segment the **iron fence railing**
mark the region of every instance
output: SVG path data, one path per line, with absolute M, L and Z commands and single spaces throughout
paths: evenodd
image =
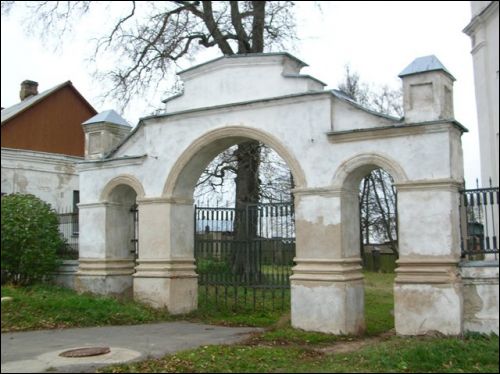
M 243 209 L 227 208 L 195 207 L 195 254 L 200 292 L 200 304 L 215 302 L 217 307 L 246 308 L 260 309 L 266 306 L 283 309 L 288 307 L 291 269 L 295 255 L 295 225 L 293 203 L 250 204 Z
M 65 245 L 59 249 L 58 254 L 61 258 L 66 259 L 78 259 L 79 247 L 78 243 L 79 229 L 79 223 L 78 212 L 67 211 L 65 212 L 58 212 L 59 226 L 59 230 L 65 240 Z
M 472 260 L 494 259 L 498 259 L 498 254 L 499 196 L 499 187 L 491 187 L 489 188 L 483 188 L 463 190 L 460 195 L 460 223 L 461 241 L 462 257 Z

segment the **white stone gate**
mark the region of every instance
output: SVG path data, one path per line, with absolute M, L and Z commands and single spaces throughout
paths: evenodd
M 337 91 L 324 90 L 324 84 L 313 77 L 298 74 L 305 63 L 286 53 L 223 57 L 179 73 L 184 83 L 184 93 L 166 100 L 166 114 L 143 118 L 134 130 L 120 143 L 121 126 L 105 123 L 85 125 L 87 161 L 80 165 L 80 265 L 76 287 L 98 293 L 133 294 L 135 298 L 174 313 L 188 312 L 197 308 L 197 285 L 193 249 L 193 190 L 202 170 L 216 155 L 230 146 L 251 139 L 267 144 L 287 162 L 295 180 L 296 244 L 297 257 L 291 280 L 291 325 L 303 329 L 341 334 L 358 333 L 364 329 L 364 292 L 360 253 L 358 193 L 360 179 L 375 168 L 382 168 L 392 175 L 398 190 L 399 240 L 400 256 L 395 284 L 395 321 L 397 333 L 405 335 L 421 334 L 432 330 L 447 334 L 460 334 L 462 330 L 462 286 L 457 268 L 460 257 L 458 191 L 463 182 L 461 135 L 466 129 L 453 119 L 453 78 L 434 56 L 417 59 L 400 74 L 403 81 L 405 117 L 401 120 L 366 110 Z M 139 256 L 134 260 L 128 240 L 132 227 L 125 214 L 130 205 L 136 203 L 139 211 Z

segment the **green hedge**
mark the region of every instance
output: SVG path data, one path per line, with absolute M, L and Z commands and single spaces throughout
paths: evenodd
M 7 282 L 22 285 L 31 284 L 45 279 L 56 270 L 60 263 L 56 253 L 65 243 L 58 229 L 58 219 L 56 213 L 51 206 L 33 195 L 14 194 L 1 196 L 1 259 L 2 283 Z

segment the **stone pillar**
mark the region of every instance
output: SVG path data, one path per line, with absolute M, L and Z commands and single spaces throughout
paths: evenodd
M 139 211 L 139 256 L 134 277 L 134 298 L 157 308 L 166 307 L 170 313 L 175 314 L 189 313 L 197 308 L 197 276 L 195 272 L 194 245 L 193 235 L 194 229 L 193 201 L 188 199 L 178 200 L 160 198 L 152 199 L 138 199 Z
M 359 246 L 359 209 L 349 210 L 349 202 L 357 197 L 333 192 L 295 191 L 296 235 L 296 263 L 291 278 L 291 316 L 292 326 L 310 331 L 339 334 L 358 334 L 364 330 L 364 296 L 363 279 Z M 356 232 L 354 238 L 350 235 L 350 231 Z M 357 247 L 354 241 L 358 238 Z
M 79 267 L 75 283 L 76 290 L 80 292 L 89 292 L 98 294 L 128 297 L 132 295 L 132 275 L 134 271 L 134 260 L 129 253 L 125 253 L 126 249 L 117 247 L 113 237 L 114 233 L 115 215 L 111 212 L 117 209 L 119 204 L 106 202 L 91 204 L 79 204 Z
M 462 333 L 462 312 L 463 308 L 462 285 L 457 266 L 460 259 L 460 249 L 458 189 L 459 184 L 447 180 L 398 184 L 399 250 L 400 254 L 394 288 L 395 308 L 395 324 L 396 332 L 401 335 L 418 335 L 436 331 L 446 335 L 457 335 Z

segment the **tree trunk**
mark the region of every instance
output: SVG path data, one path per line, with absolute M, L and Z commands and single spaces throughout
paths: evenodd
M 238 145 L 238 148 L 235 153 L 238 163 L 238 167 L 236 175 L 236 212 L 234 226 L 234 233 L 235 245 L 233 250 L 232 263 L 233 274 L 240 275 L 244 274 L 246 279 L 253 281 L 259 276 L 258 256 L 256 242 L 257 234 L 258 212 L 255 206 L 259 201 L 260 189 L 260 182 L 258 175 L 260 160 L 260 143 L 256 141 L 248 141 Z

